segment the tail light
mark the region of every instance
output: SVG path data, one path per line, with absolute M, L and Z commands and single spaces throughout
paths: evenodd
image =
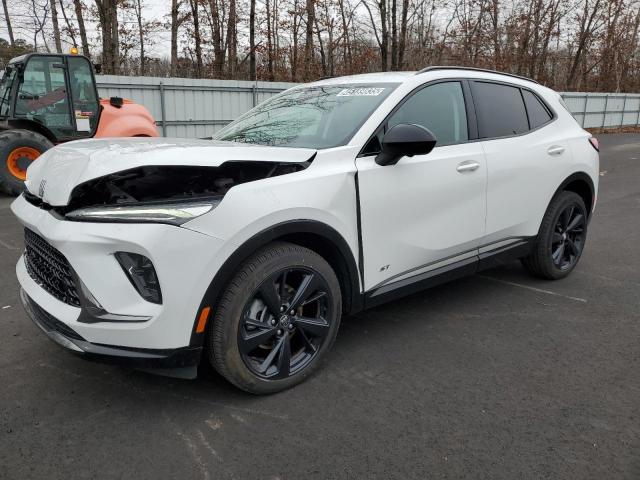
M 589 140 L 589 142 L 595 150 L 599 152 L 599 144 L 598 140 L 594 137 L 590 137 Z

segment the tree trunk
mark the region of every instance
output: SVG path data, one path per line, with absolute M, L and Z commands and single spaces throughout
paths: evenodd
M 381 58 L 381 71 L 388 71 L 388 34 L 387 13 L 387 9 L 386 0 L 379 0 L 378 6 L 381 19 L 381 40 L 380 44 Z
M 91 58 L 91 54 L 89 50 L 88 41 L 85 27 L 84 22 L 82 9 L 82 5 L 80 0 L 74 0 L 74 6 L 82 45 L 82 50 L 83 54 L 89 58 Z
M 50 0 L 51 16 L 52 20 L 54 41 L 57 54 L 58 53 L 62 53 L 62 47 L 61 42 L 60 31 L 58 21 L 57 9 L 56 0 Z
M 391 31 L 392 29 L 391 37 L 391 70 L 394 71 L 398 70 L 398 45 L 397 22 L 397 0 L 392 0 L 391 9 Z
M 202 50 L 200 29 L 199 22 L 199 13 L 198 4 L 199 0 L 190 0 L 190 4 L 191 8 L 194 32 L 193 32 L 195 44 L 196 62 L 196 78 L 202 78 L 203 74 L 203 67 Z
M 256 67 L 255 44 L 255 20 L 256 0 L 250 0 L 249 30 L 249 40 L 250 44 L 249 61 L 249 74 L 250 80 L 256 80 Z
M 344 0 L 339 0 L 339 5 L 341 18 L 342 22 L 343 48 L 343 54 L 346 72 L 344 73 L 351 74 L 352 72 L 352 56 L 350 39 L 349 34 L 349 29 L 344 6 Z
M 75 35 L 74 30 L 66 13 L 66 10 L 64 5 L 63 0 L 60 0 L 60 7 L 63 17 L 64 18 L 67 31 L 72 40 L 73 46 L 77 48 L 77 43 Z
M 270 6 L 271 0 L 266 0 L 266 10 L 267 32 L 267 59 L 268 81 L 274 81 L 273 51 L 272 36 Z M 275 15 L 275 9 L 274 12 Z
M 228 61 L 228 70 L 231 78 L 235 78 L 237 63 L 237 23 L 236 0 L 230 0 L 229 5 L 229 13 L 227 33 Z
M 144 39 L 144 32 L 142 14 L 142 9 L 141 0 L 134 0 L 134 7 L 138 28 L 140 47 L 140 65 L 139 72 L 140 76 L 145 76 L 145 62 Z
M 316 16 L 315 20 L 316 32 L 318 43 L 320 54 L 323 77 L 326 77 L 328 74 L 326 56 L 319 25 L 318 21 Z
M 119 49 L 118 30 L 117 7 L 117 0 L 95 0 L 98 11 L 102 37 L 102 60 L 104 74 L 119 74 Z
M 224 64 L 225 54 L 222 42 L 222 36 L 220 20 L 220 14 L 218 0 L 210 0 L 210 7 L 212 15 L 212 38 L 214 54 L 214 78 L 222 78 Z
M 313 59 L 313 28 L 315 21 L 315 0 L 306 0 L 306 12 L 307 16 L 306 31 L 304 57 L 305 57 L 304 78 L 307 81 L 311 80 Z
M 179 13 L 179 9 L 178 0 L 172 0 L 171 13 L 171 62 L 170 70 L 171 76 L 176 76 L 177 72 L 178 62 L 178 44 L 177 40 L 178 34 L 179 21 L 178 17 Z
M 4 12 L 10 43 L 12 47 L 15 45 L 14 34 L 13 36 L 13 31 L 7 5 L 7 0 L 2 0 Z
M 404 64 L 404 56 L 406 47 L 407 35 L 408 18 L 409 0 L 402 0 L 402 11 L 401 20 L 400 35 L 398 57 L 397 68 L 402 71 Z

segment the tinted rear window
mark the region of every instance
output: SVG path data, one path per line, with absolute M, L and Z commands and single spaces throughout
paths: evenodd
M 535 94 L 526 90 L 522 91 L 529 117 L 530 124 L 530 128 L 536 128 L 546 123 L 552 119 L 552 115 L 550 113 Z
M 473 82 L 473 94 L 476 107 L 479 132 L 480 138 L 490 138 L 508 136 L 527 132 L 529 128 L 524 102 L 519 88 L 500 84 L 481 82 Z

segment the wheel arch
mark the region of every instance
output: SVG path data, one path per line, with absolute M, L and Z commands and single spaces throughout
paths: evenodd
M 315 220 L 295 220 L 281 223 L 264 230 L 250 238 L 234 251 L 218 270 L 209 285 L 202 299 L 192 326 L 191 345 L 202 345 L 207 332 L 197 335 L 196 330 L 199 315 L 206 306 L 215 306 L 226 285 L 231 279 L 239 266 L 257 250 L 265 245 L 275 241 L 283 241 L 293 243 L 311 249 L 323 257 L 333 268 L 340 283 L 344 313 L 354 313 L 363 309 L 363 297 L 360 291 L 359 271 L 353 254 L 344 237 L 331 226 Z
M 587 214 L 590 219 L 595 202 L 595 191 L 594 182 L 588 174 L 584 172 L 575 172 L 564 180 L 555 192 L 552 198 L 555 198 L 561 191 L 570 191 L 579 195 L 583 200 L 588 211 Z

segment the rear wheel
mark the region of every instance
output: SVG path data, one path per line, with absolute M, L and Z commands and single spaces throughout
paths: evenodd
M 297 245 L 278 242 L 263 248 L 243 264 L 227 287 L 217 307 L 213 324 L 208 334 L 210 360 L 215 369 L 232 383 L 242 389 L 255 394 L 266 394 L 283 390 L 301 382 L 315 370 L 332 345 L 338 330 L 341 312 L 341 298 L 338 280 L 328 263 L 317 253 Z
M 29 165 L 53 145 L 47 138 L 35 132 L 27 130 L 9 130 L 0 133 L 0 190 L 10 195 L 18 195 L 24 188 L 24 181 L 26 178 L 26 172 Z
M 566 277 L 576 266 L 581 256 L 586 241 L 587 231 L 587 211 L 583 200 L 578 194 L 568 191 L 562 191 L 552 201 L 545 214 L 532 254 L 523 260 L 524 266 L 534 275 L 542 278 L 555 280 Z

